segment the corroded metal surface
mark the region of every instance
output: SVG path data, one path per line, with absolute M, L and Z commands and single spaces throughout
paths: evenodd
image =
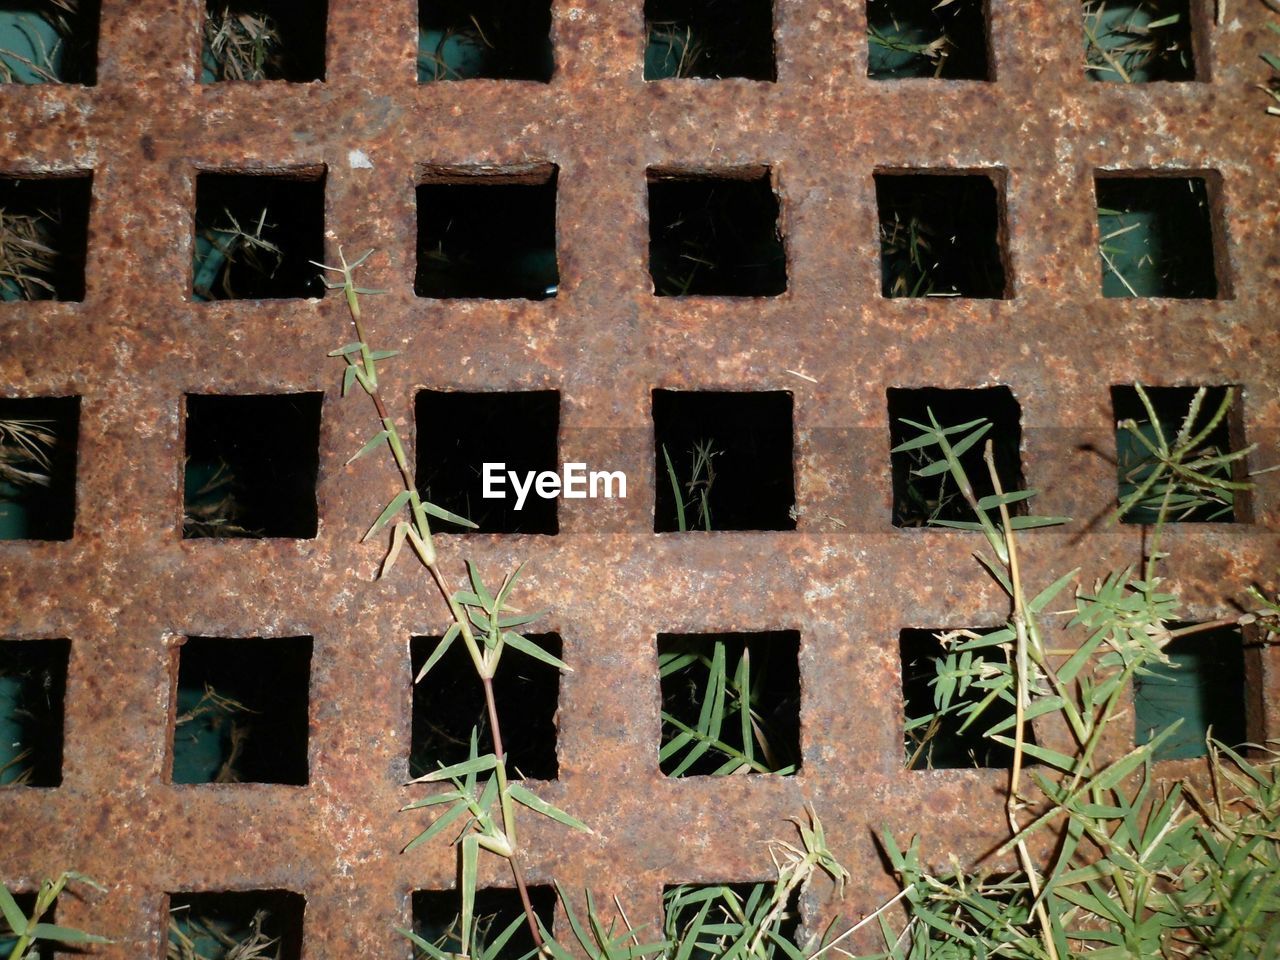
M 105 958 L 161 957 L 167 890 L 289 889 L 306 895 L 305 957 L 409 956 L 391 927 L 407 922 L 410 890 L 451 885 L 454 857 L 443 843 L 398 854 L 422 822 L 396 810 L 408 801 L 409 637 L 443 632 L 445 609 L 406 561 L 384 582 L 373 580 L 382 547 L 357 541 L 397 481 L 385 460 L 343 465 L 375 427 L 365 398 L 338 399 L 339 368 L 324 353 L 349 339 L 341 301 L 190 302 L 195 172 L 326 167 L 326 251 L 378 248 L 364 281 L 391 291 L 367 305 L 372 339 L 404 353 L 384 369 L 387 401 L 409 432 L 416 389 L 561 390 L 561 456 L 628 472 L 627 501 L 562 501 L 558 536 L 441 537 L 441 551 L 454 578 L 468 556 L 493 573 L 528 559 L 522 602 L 546 609 L 574 672 L 561 683 L 558 780 L 543 793 L 596 828 L 590 837 L 540 823 L 527 826 L 527 876 L 623 897 L 632 918 L 656 919 L 664 883 L 769 877 L 765 844 L 811 801 L 856 881 L 844 905 L 808 901 L 811 922 L 835 908 L 856 916 L 892 889 L 869 836 L 879 826 L 931 834 L 930 857 L 983 855 L 1001 834 L 999 771 L 903 771 L 897 641 L 900 627 L 994 623 L 1003 603 L 971 558 L 972 536 L 891 527 L 886 387 L 1009 385 L 1022 406 L 1025 476 L 1044 492 L 1039 509 L 1082 519 L 1026 539 L 1032 578 L 1084 563 L 1086 576 L 1137 558 L 1140 532 L 1087 525 L 1114 497 L 1113 450 L 1108 387 L 1126 382 L 1244 385 L 1246 435 L 1274 462 L 1280 423 L 1277 125 L 1262 114 L 1263 5 L 1235 0 L 1200 48 L 1210 82 L 1123 87 L 1084 82 L 1078 4 L 1041 1 L 990 4 L 995 82 L 868 81 L 863 3 L 779 0 L 775 16 L 779 80 L 642 82 L 642 2 L 554 2 L 555 74 L 550 84 L 482 81 L 417 85 L 412 0 L 331 0 L 324 83 L 197 85 L 198 4 L 191 0 L 104 0 L 97 87 L 0 87 L 0 171 L 92 170 L 93 195 L 85 302 L 0 305 L 0 394 L 82 396 L 76 529 L 70 542 L 0 542 L 0 636 L 71 639 L 62 787 L 0 790 L 0 881 L 23 886 L 69 866 L 108 882 L 110 894 L 60 903 L 58 916 L 117 938 Z M 795 778 L 668 781 L 658 773 L 659 700 L 655 647 L 658 632 L 784 629 L 801 632 L 803 771 Z M 308 786 L 168 784 L 171 645 L 183 636 L 313 636 Z M 652 389 L 792 390 L 795 400 L 796 532 L 653 535 Z M 182 541 L 183 394 L 324 390 L 315 540 Z M 486 165 L 518 171 L 557 164 L 560 294 L 550 301 L 431 301 L 414 297 L 415 183 L 422 170 Z M 654 297 L 647 271 L 646 168 L 706 170 L 768 165 L 777 182 L 788 255 L 788 292 L 768 300 Z M 1008 300 L 882 300 L 873 171 L 917 167 L 1004 170 L 1011 296 Z M 1104 300 L 1099 293 L 1094 171 L 1155 169 L 1220 173 L 1220 264 L 1231 300 Z M 1187 526 L 1169 537 L 1178 583 L 1198 616 L 1221 614 L 1249 581 L 1275 582 L 1280 474 L 1260 476 L 1251 524 Z M 1280 735 L 1280 665 L 1272 654 L 1262 668 L 1268 735 Z M 492 862 L 486 880 L 508 883 Z

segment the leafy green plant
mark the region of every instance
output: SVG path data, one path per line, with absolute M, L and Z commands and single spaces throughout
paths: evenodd
M 43 881 L 35 896 L 30 915 L 24 914 L 13 894 L 0 884 L 0 918 L 5 923 L 0 929 L 0 950 L 7 949 L 7 960 L 24 960 L 33 956 L 40 943 L 59 943 L 77 946 L 112 942 L 106 938 L 74 928 L 43 922 L 43 918 L 69 883 L 76 882 L 102 892 L 107 889 L 90 878 L 73 871 L 65 871 L 56 878 Z
M 673 496 L 678 530 L 685 533 L 689 530 L 688 509 L 696 506 L 695 524 L 709 533 L 712 529 L 710 494 L 715 478 L 713 458 L 724 451 L 715 449 L 714 440 L 697 441 L 689 453 L 690 461 L 689 480 L 682 484 L 665 445 L 661 447 Z
M 981 439 L 981 425 L 942 429 L 935 420 L 921 427 L 921 441 L 936 447 L 978 519 L 968 526 L 983 533 L 991 553 L 978 556 L 1012 605 L 1005 629 L 961 639 L 948 651 L 945 671 L 957 684 L 985 682 L 990 703 L 997 697 L 1014 702 L 1014 714 L 990 724 L 983 735 L 1014 750 L 1006 803 L 1010 834 L 998 854 L 1015 856 L 1019 869 L 1000 880 L 965 870 L 937 877 L 922 868 L 919 837 L 904 846 L 886 832 L 881 844 L 902 885 L 907 923 L 895 928 L 884 909 L 878 915 L 887 958 L 948 958 L 1002 956 L 1025 958 L 1168 956 L 1170 951 L 1195 951 L 1207 956 L 1266 956 L 1280 940 L 1280 897 L 1267 864 L 1278 855 L 1273 769 L 1249 765 L 1229 747 L 1210 740 L 1207 746 L 1218 808 L 1245 805 L 1225 830 L 1201 802 L 1193 814 L 1182 798 L 1189 785 L 1162 792 L 1153 785 L 1152 760 L 1176 724 L 1115 759 L 1100 751 L 1104 732 L 1120 717 L 1133 680 L 1152 665 L 1168 662 L 1164 650 L 1172 641 L 1221 627 L 1224 621 L 1174 628 L 1179 603 L 1160 578 L 1161 534 L 1175 506 L 1211 502 L 1223 488 L 1197 461 L 1199 393 L 1170 444 L 1157 445 L 1160 477 L 1121 504 L 1119 514 L 1135 507 L 1162 481 L 1159 512 L 1140 575 L 1130 567 L 1076 591 L 1074 615 L 1065 626 L 1080 642 L 1049 647 L 1051 605 L 1078 573 L 1073 570 L 1036 592 L 1027 590 L 1019 557 L 1019 531 L 1060 521 L 1050 517 L 1011 517 L 1010 506 L 1034 495 L 1031 491 L 1003 491 L 987 444 L 986 461 L 996 493 L 979 501 L 954 449 Z M 1053 719 L 1070 736 L 1070 748 L 1035 744 L 1029 735 L 1030 724 Z M 1050 832 L 1049 855 L 1033 858 L 1029 841 Z M 968 715 L 975 723 L 986 711 L 975 707 Z M 1216 793 L 1227 780 L 1236 790 Z

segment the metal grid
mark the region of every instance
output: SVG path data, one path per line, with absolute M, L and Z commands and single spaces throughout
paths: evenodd
M 664 883 L 767 878 L 766 842 L 812 801 L 856 883 L 845 904 L 807 903 L 810 921 L 836 908 L 857 915 L 891 890 L 867 830 L 929 831 L 933 857 L 981 855 L 1000 834 L 1000 771 L 903 771 L 897 637 L 900 627 L 994 623 L 1004 608 L 971 556 L 972 536 L 891 528 L 886 387 L 1009 385 L 1022 405 L 1025 472 L 1045 512 L 1087 517 L 1115 497 L 1113 468 L 1079 448 L 1113 449 L 1108 387 L 1128 382 L 1242 384 L 1246 438 L 1274 452 L 1280 423 L 1274 131 L 1253 94 L 1264 8 L 1237 0 L 1213 29 L 1208 2 L 1193 0 L 1202 82 L 1124 87 L 1083 81 L 1079 5 L 1068 0 L 989 4 L 995 82 L 868 81 L 863 3 L 777 0 L 777 81 L 642 82 L 642 2 L 553 2 L 553 82 L 415 83 L 413 0 L 330 1 L 325 82 L 199 85 L 195 81 L 201 3 L 105 0 L 96 86 L 0 87 L 0 166 L 7 172 L 93 171 L 85 302 L 6 304 L 0 312 L 0 388 L 6 396 L 81 396 L 76 532 L 71 541 L 0 543 L 0 634 L 71 639 L 62 786 L 0 791 L 0 878 L 12 887 L 71 866 L 111 884 L 108 896 L 61 900 L 58 917 L 117 938 L 102 957 L 162 956 L 166 892 L 282 888 L 306 895 L 304 956 L 409 955 L 391 927 L 407 922 L 410 890 L 451 886 L 455 857 L 444 844 L 397 854 L 421 823 L 406 815 L 410 636 L 443 632 L 444 608 L 408 562 L 376 583 L 381 547 L 356 543 L 396 479 L 376 457 L 342 465 L 373 429 L 367 402 L 337 399 L 338 368 L 324 353 L 348 338 L 340 299 L 195 304 L 189 298 L 196 171 L 326 171 L 326 250 L 379 248 L 365 281 L 391 291 L 367 305 L 373 339 L 404 354 L 387 367 L 385 395 L 406 427 L 417 388 L 561 391 L 560 457 L 628 472 L 628 500 L 560 502 L 558 535 L 441 537 L 452 576 L 467 555 L 493 573 L 528 559 L 523 602 L 546 609 L 574 671 L 560 684 L 559 778 L 544 795 L 594 824 L 592 837 L 531 823 L 526 842 L 528 879 L 622 896 L 633 918 L 657 918 Z M 796 777 L 667 780 L 658 773 L 657 633 L 793 629 L 801 633 L 803 770 Z M 308 786 L 168 784 L 173 645 L 184 636 L 312 636 Z M 791 390 L 794 401 L 796 499 L 802 511 L 796 532 L 654 535 L 652 389 Z M 324 391 L 315 540 L 181 540 L 184 394 Z M 547 301 L 429 301 L 413 296 L 416 180 L 429 165 L 523 171 L 532 163 L 558 165 L 559 295 Z M 768 300 L 654 297 L 647 271 L 646 170 L 759 167 L 774 173 L 787 249 L 788 291 Z M 873 171 L 919 168 L 1003 171 L 1011 297 L 1003 300 L 887 300 L 880 297 Z M 1093 181 L 1096 170 L 1216 170 L 1219 275 L 1232 297 L 1210 301 L 1105 300 L 1100 296 Z M 1173 568 L 1196 615 L 1223 613 L 1220 596 L 1276 569 L 1280 474 L 1260 477 L 1251 524 L 1186 526 L 1172 534 Z M 1080 522 L 1029 538 L 1031 577 L 1094 560 L 1099 570 L 1135 559 L 1140 531 L 1090 529 Z M 1266 734 L 1280 735 L 1280 674 L 1274 656 L 1250 678 L 1263 692 Z M 491 862 L 487 882 L 510 882 Z

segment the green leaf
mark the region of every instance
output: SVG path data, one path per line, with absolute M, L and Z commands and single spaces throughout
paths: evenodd
M 409 782 L 413 783 L 426 782 L 437 782 L 497 768 L 498 760 L 494 754 L 486 754 L 476 757 L 472 757 L 459 763 L 441 768 Z
M 378 575 L 380 579 L 386 576 L 393 567 L 403 547 L 410 524 L 406 521 L 401 521 L 396 524 L 393 531 L 393 537 L 391 546 L 383 562 Z
M 461 625 L 454 621 L 448 629 L 418 673 L 414 682 L 420 682 L 434 665 L 442 658 L 461 631 Z
M 979 428 L 952 446 L 951 454 L 953 459 L 958 459 L 988 433 L 993 428 L 994 424 L 988 421 Z
M 1023 753 L 1036 759 L 1069 773 L 1074 771 L 1076 760 L 1061 753 L 1039 745 L 1027 742 L 1022 745 Z M 1016 744 L 1012 738 L 1000 735 L 994 735 L 991 739 L 1008 747 L 1013 750 Z
M 442 950 L 411 931 L 401 927 L 395 927 L 396 931 L 407 939 L 415 946 L 434 960 L 456 960 L 455 956 Z
M 1062 525 L 1070 522 L 1070 518 L 1064 517 L 1022 516 L 1014 516 L 1009 518 L 1009 527 L 1014 530 L 1022 530 Z
M 1027 605 L 1029 610 L 1033 613 L 1039 614 L 1057 595 L 1068 584 L 1077 576 L 1079 568 L 1075 568 L 1061 577 L 1030 600 Z
M 495 608 L 498 610 L 504 610 L 506 602 L 525 566 L 525 562 L 521 562 L 506 578 L 495 599 Z
M 445 509 L 425 500 L 420 501 L 424 510 L 430 515 L 449 522 L 472 529 L 478 529 L 478 525 L 466 518 Z
M 540 661 L 567 672 L 574 672 L 563 661 L 541 648 L 536 644 L 519 634 L 511 632 L 503 632 L 502 637 L 505 644 Z
M 527 614 L 518 614 L 499 618 L 497 626 L 504 629 L 524 625 L 535 621 L 546 615 L 547 611 L 543 610 Z
M 537 796 L 529 790 L 518 783 L 508 783 L 507 792 L 510 797 L 533 811 L 548 817 L 566 826 L 588 833 L 594 833 L 587 825 Z
M 460 875 L 461 905 L 461 953 L 467 956 L 470 952 L 470 938 L 477 881 L 478 851 L 479 847 L 478 838 L 474 833 L 461 839 L 461 871 Z
M 410 497 L 410 490 L 401 490 L 390 502 L 375 521 L 363 538 L 362 542 L 366 541 L 382 529 L 391 518 L 404 507 Z
M 36 939 L 53 940 L 66 943 L 91 944 L 104 944 L 113 942 L 107 938 L 97 935 L 87 933 L 78 929 L 47 923 L 37 923 L 30 931 L 32 937 Z
M 496 607 L 494 599 L 483 582 L 477 567 L 473 562 L 468 561 L 467 565 L 469 577 L 474 592 L 485 611 L 491 613 L 495 611 Z
M 376 362 L 394 357 L 399 355 L 401 351 L 395 350 L 379 350 L 370 353 L 369 359 Z
M 677 524 L 679 532 L 687 532 L 687 521 L 685 513 L 685 509 L 678 477 L 666 447 L 662 445 L 662 450 L 670 484 L 672 488 L 677 514 Z
M 382 430 L 376 434 L 355 454 L 346 462 L 347 466 L 376 449 L 379 445 L 388 440 L 389 434 L 387 430 Z
M 329 352 L 327 356 L 333 358 L 355 353 L 360 351 L 364 344 L 360 342 L 351 342 L 335 350 Z
M 403 848 L 402 853 L 407 853 L 416 847 L 431 840 L 469 811 L 469 804 L 464 800 L 459 802 L 443 813 L 424 831 Z
M 0 909 L 8 926 L 15 936 L 21 937 L 27 929 L 28 919 L 6 887 L 0 883 Z
M 351 388 L 351 384 L 355 381 L 358 369 L 355 365 L 348 365 L 344 371 L 341 392 L 341 396 L 345 398 L 348 394 Z
M 950 470 L 950 463 L 945 459 L 941 459 L 933 461 L 920 469 L 913 469 L 910 471 L 912 475 L 922 478 L 926 478 L 941 474 Z
M 980 498 L 977 503 L 979 509 L 985 511 L 997 509 L 1001 505 L 1009 505 L 1029 499 L 1036 495 L 1039 491 L 1031 490 L 1023 490 L 997 494 L 993 494 Z

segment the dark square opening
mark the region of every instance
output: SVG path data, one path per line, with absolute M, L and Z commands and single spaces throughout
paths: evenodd
M 700 78 L 709 79 L 740 78 L 771 82 L 776 80 L 772 0 L 644 0 L 647 40 L 644 61 L 644 79 L 648 81 L 679 78 Z
M 322 296 L 324 289 L 312 261 L 323 262 L 324 172 L 288 174 L 199 173 L 197 177 L 193 277 L 193 299 L 197 301 L 240 299 L 280 299 Z
M 1016 709 L 1012 701 L 997 697 L 966 729 L 967 710 L 984 699 L 989 691 L 978 681 L 963 694 L 957 693 L 944 713 L 936 708 L 934 688 L 939 666 L 947 655 L 938 635 L 947 631 L 925 629 L 903 629 L 899 641 L 904 718 L 904 763 L 908 770 L 980 768 L 1007 768 L 1012 766 L 1014 749 L 984 736 L 984 732 L 1015 717 Z M 989 635 L 999 628 L 969 628 L 966 633 L 979 636 Z M 1026 742 L 1036 744 L 1032 724 L 1026 723 L 1024 733 Z M 1011 726 L 1002 733 L 1012 739 L 1016 733 Z M 989 660 L 1000 657 L 998 649 L 985 658 Z
M 88 227 L 92 178 L 88 173 L 62 176 L 34 177 L 8 175 L 0 177 L 0 301 L 58 300 L 78 302 L 84 299 Z
M 882 297 L 961 297 L 1002 300 L 1010 295 L 1003 247 L 1005 243 L 1003 177 L 982 173 L 912 172 L 875 174 L 880 234 Z
M 250 638 L 190 637 L 176 650 L 177 680 L 175 691 L 172 780 L 173 784 L 262 783 L 305 785 L 308 781 L 308 711 L 312 638 Z
M 40 397 L 36 398 L 0 398 L 0 540 L 70 540 L 74 533 L 77 456 L 80 397 Z
M 1221 294 L 1216 265 L 1210 189 L 1205 176 L 1148 175 L 1144 176 L 1096 175 L 1102 292 L 1105 297 L 1153 297 L 1195 299 L 1215 299 Z
M 492 392 L 478 393 L 423 390 L 417 393 L 415 404 L 417 431 L 416 484 L 425 499 L 476 524 L 480 533 L 557 534 L 557 499 L 540 497 L 536 486 L 529 487 L 522 505 L 508 472 L 515 472 L 522 486 L 528 473 L 556 472 L 560 398 L 558 391 Z M 485 498 L 484 463 L 498 464 L 491 490 L 503 496 Z M 432 520 L 443 531 L 458 531 L 466 528 L 443 520 Z
M 0 786 L 58 787 L 61 783 L 64 736 L 64 702 L 71 642 L 64 639 L 46 640 L 0 640 Z
M 1020 458 L 1020 407 L 1009 387 L 953 389 L 925 388 L 888 388 L 887 393 L 891 450 L 921 435 L 921 430 L 905 421 L 931 426 L 931 415 L 943 430 L 983 419 L 993 424 L 986 435 L 960 454 L 959 460 L 978 500 L 996 492 L 983 456 L 986 442 L 991 440 L 996 470 L 1005 493 L 1026 489 Z M 941 522 L 974 522 L 977 517 L 948 471 L 922 478 L 917 473 L 944 459 L 937 445 L 890 454 L 893 486 L 893 525 L 897 527 L 924 527 Z M 947 437 L 954 446 L 983 425 L 977 423 L 970 429 Z M 1025 501 L 1010 505 L 1010 512 L 1016 516 L 1025 512 Z
M 231 958 L 269 956 L 276 960 L 301 960 L 305 899 L 301 894 L 280 890 L 170 893 L 166 918 L 169 955 L 184 957 L 192 955 L 209 960 L 231 960 Z
M 653 413 L 655 433 L 655 532 L 753 530 L 794 530 L 793 427 L 793 396 L 787 391 L 749 392 L 681 391 L 653 390 Z
M 1191 10 L 1188 0 L 1124 0 L 1117 2 L 1085 0 L 1082 4 L 1085 47 L 1085 74 L 1092 81 L 1124 83 L 1141 83 L 1159 81 L 1189 81 L 1197 79 L 1193 51 Z
M 1243 638 L 1239 627 L 1225 627 L 1174 638 L 1163 648 L 1170 664 L 1155 663 L 1135 676 L 1132 683 L 1135 720 L 1135 745 L 1145 745 L 1181 718 L 1181 725 L 1153 751 L 1155 761 L 1201 757 L 1207 755 L 1206 736 L 1211 728 L 1214 739 L 1236 748 L 1247 740 Z M 1171 632 L 1194 625 L 1185 623 L 1170 623 Z
M 316 485 L 319 461 L 319 429 L 323 394 L 313 393 L 232 396 L 188 395 L 184 479 L 183 538 L 314 538 L 317 531 Z
M 556 191 L 558 168 L 549 164 L 532 174 L 474 173 L 435 173 L 417 188 L 418 236 L 415 292 L 418 296 L 439 299 L 467 298 L 544 300 L 557 295 L 559 279 L 556 245 Z
M 36 941 L 21 954 L 23 960 L 54 960 L 57 943 L 44 939 Z M 11 891 L 11 895 L 23 916 L 29 919 L 36 907 L 38 895 L 35 891 Z M 12 953 L 17 941 L 12 928 L 7 922 L 4 917 L 0 915 L 0 956 L 9 957 Z M 36 918 L 37 922 L 52 924 L 56 922 L 56 910 L 57 904 L 55 900 L 42 915 Z
M 549 0 L 529 0 L 514 4 L 508 0 L 419 0 L 417 63 L 418 83 L 484 78 L 549 82 L 554 69 L 554 56 L 550 35 L 551 13 Z
M 663 888 L 663 937 L 674 943 L 688 943 L 692 937 L 690 960 L 714 960 L 725 955 L 734 943 L 745 940 L 753 929 L 765 919 L 775 884 L 771 882 L 667 885 Z M 766 927 L 788 943 L 796 945 L 799 926 L 799 887 L 788 896 L 785 909 Z M 788 955 L 767 940 L 766 954 L 778 957 Z M 691 928 L 710 901 L 700 931 Z
M 283 80 L 291 83 L 324 80 L 327 8 L 325 0 L 207 0 L 202 29 L 201 82 Z
M 0 83 L 36 84 L 45 83 L 96 84 L 100 0 L 79 0 L 64 5 L 56 0 L 6 0 L 0 7 Z
M 973 80 L 990 80 L 986 0 L 957 0 L 944 4 L 931 0 L 867 0 L 868 58 L 868 77 L 879 80 L 922 78 Z
M 650 230 L 650 272 L 656 296 L 681 296 L 696 295 L 760 297 L 781 295 L 787 288 L 786 257 L 781 228 L 779 202 L 768 167 L 708 175 L 655 170 L 648 170 Z
M 498 960 L 517 960 L 537 952 L 517 890 L 501 888 L 480 888 L 475 891 L 473 936 L 490 949 L 509 928 L 512 932 L 497 954 Z M 413 892 L 411 902 L 414 934 L 448 954 L 457 954 L 461 946 L 459 893 L 454 890 L 418 890 Z M 548 932 L 553 930 L 556 896 L 554 888 L 549 885 L 534 884 L 527 887 L 532 909 Z M 417 947 L 414 958 L 429 957 L 428 952 Z M 481 950 L 473 939 L 472 956 L 480 956 Z
M 417 778 L 437 769 L 464 761 L 470 754 L 470 739 L 473 728 L 478 728 L 478 750 L 482 754 L 494 751 L 483 689 L 470 657 L 460 640 L 413 686 L 412 728 L 409 765 L 411 777 Z M 493 683 L 511 779 L 555 780 L 558 775 L 556 712 L 558 707 L 560 671 L 554 666 L 514 652 L 501 659 Z M 410 647 L 412 674 L 415 678 L 440 641 L 439 637 L 412 637 Z M 558 659 L 562 657 L 562 640 L 557 634 L 527 634 L 526 638 Z
M 658 659 L 662 704 L 662 728 L 658 763 L 666 776 L 709 776 L 749 773 L 794 774 L 801 766 L 800 717 L 799 634 L 793 630 L 752 633 L 668 634 L 658 635 Z
M 1155 413 L 1155 421 L 1134 386 L 1113 386 L 1111 392 L 1116 429 L 1116 460 L 1119 503 L 1126 503 L 1156 471 L 1160 461 L 1147 445 L 1158 446 L 1159 434 L 1172 446 L 1197 397 L 1198 387 L 1142 387 Z M 1206 387 L 1191 428 L 1194 436 L 1212 426 L 1200 445 L 1184 460 L 1188 462 L 1219 456 L 1245 445 L 1232 443 L 1233 428 L 1243 430 L 1238 388 L 1227 386 Z M 1247 499 L 1244 492 L 1199 485 L 1193 490 L 1182 484 L 1170 493 L 1167 522 L 1238 522 L 1247 516 Z M 1169 473 L 1157 478 L 1150 491 L 1119 518 L 1122 523 L 1153 524 L 1158 521 L 1168 485 Z M 1246 480 L 1243 463 L 1202 466 L 1196 471 L 1229 483 Z M 1234 401 L 1231 410 L 1214 425 L 1213 419 L 1229 395 Z M 1131 420 L 1132 428 L 1121 425 Z M 1147 443 L 1135 435 L 1135 429 Z

